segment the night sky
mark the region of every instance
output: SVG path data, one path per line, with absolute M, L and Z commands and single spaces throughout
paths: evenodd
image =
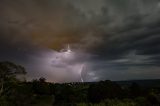
M 57 82 L 64 82 L 81 81 L 81 76 L 84 81 L 114 80 L 150 79 L 160 78 L 160 0 L 0 0 L 0 61 L 10 61 L 21 65 L 25 67 L 27 72 L 26 78 L 30 80 L 41 77 L 45 77 L 48 81 Z

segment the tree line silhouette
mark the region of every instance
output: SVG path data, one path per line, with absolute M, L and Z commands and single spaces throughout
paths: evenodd
M 122 85 L 115 82 L 109 80 L 97 82 L 88 82 L 80 83 L 82 82 L 64 83 L 56 83 L 46 82 L 46 79 L 42 77 L 38 79 L 35 79 L 31 81 L 22 81 L 15 76 L 25 75 L 26 73 L 25 69 L 21 66 L 8 61 L 6 62 L 0 62 L 0 106 L 160 106 L 160 87 L 143 87 L 137 84 L 138 83 L 134 83 L 127 85 Z

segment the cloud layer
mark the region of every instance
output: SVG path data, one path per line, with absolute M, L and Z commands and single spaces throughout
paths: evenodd
M 77 56 L 73 62 L 86 63 L 86 72 L 84 76 L 85 81 L 90 81 L 107 79 L 118 80 L 146 78 L 159 78 L 160 52 L 160 14 L 160 0 L 117 0 L 84 0 L 86 1 L 78 0 L 59 1 L 53 0 L 32 0 L 28 1 L 24 0 L 0 0 L 0 50 L 1 54 L 0 59 L 13 61 L 24 65 L 27 69 L 29 78 L 44 76 L 51 81 L 60 81 L 62 82 L 68 79 L 68 81 L 77 81 L 77 78 L 74 78 L 73 75 L 68 76 L 65 70 L 69 66 L 69 62 L 67 60 L 67 64 L 64 68 L 60 63 L 53 63 L 60 65 L 61 69 L 57 70 L 63 70 L 63 73 L 56 72 L 56 67 L 49 69 L 50 61 L 56 57 L 54 53 L 58 53 L 68 44 L 70 44 L 73 50 L 77 53 L 83 54 L 82 58 Z M 75 71 L 74 67 L 71 68 Z

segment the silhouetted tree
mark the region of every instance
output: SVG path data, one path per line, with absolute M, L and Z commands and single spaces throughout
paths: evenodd
M 159 95 L 152 91 L 148 94 L 147 99 L 150 103 L 150 105 L 157 106 L 159 106 L 160 104 L 160 96 L 157 96 Z
M 39 78 L 39 80 L 40 83 L 45 83 L 46 81 L 47 80 L 43 77 Z
M 32 81 L 32 88 L 35 94 L 43 95 L 47 95 L 50 94 L 50 88 L 49 83 L 45 82 L 46 80 L 46 79 L 42 77 L 38 80 L 36 79 Z
M 130 97 L 134 98 L 142 95 L 142 88 L 136 83 L 132 83 L 130 87 L 129 86 L 130 92 Z
M 4 86 L 7 82 L 15 81 L 16 79 L 16 75 L 25 74 L 26 74 L 24 67 L 23 67 L 19 65 L 17 65 L 11 62 L 5 61 L 7 62 L 0 62 L 0 96 L 5 92 L 3 91 L 7 88 Z
M 88 88 L 88 92 L 89 100 L 92 102 L 100 102 L 102 100 L 109 98 L 109 99 L 112 98 L 119 98 L 121 95 L 122 90 L 120 86 L 114 82 L 112 82 L 108 80 L 104 81 L 101 81 L 101 82 L 90 85 L 89 90 Z
M 19 86 L 20 81 L 15 77 L 18 75 L 26 74 L 24 67 L 21 66 L 13 63 L 11 62 L 5 61 L 7 62 L 0 62 L 0 104 L 5 106 L 9 105 L 10 106 L 10 105 L 15 106 L 20 106 L 20 103 L 17 104 L 15 103 L 20 99 L 17 95 L 21 96 L 25 97 L 27 95 L 22 93 L 21 93 L 19 89 L 18 88 L 22 86 Z M 24 102 L 26 101 L 22 102 L 21 100 L 21 103 L 26 103 Z M 21 89 L 24 90 L 26 89 Z M 23 99 L 24 101 L 24 97 Z

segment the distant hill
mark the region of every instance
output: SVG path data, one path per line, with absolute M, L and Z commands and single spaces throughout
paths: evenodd
M 142 87 L 147 87 L 152 88 L 156 87 L 160 88 L 160 79 L 145 79 L 143 80 L 131 80 L 117 81 L 113 81 L 111 82 L 116 82 L 118 84 L 122 86 L 129 86 L 133 83 L 136 83 Z M 94 84 L 99 82 L 71 82 L 69 83 L 64 83 L 64 84 L 79 85 L 89 85 Z
M 137 83 L 139 85 L 143 87 L 160 87 L 160 79 L 146 79 L 144 80 L 133 80 L 119 81 L 114 81 L 117 83 L 121 85 L 129 85 L 133 83 Z

